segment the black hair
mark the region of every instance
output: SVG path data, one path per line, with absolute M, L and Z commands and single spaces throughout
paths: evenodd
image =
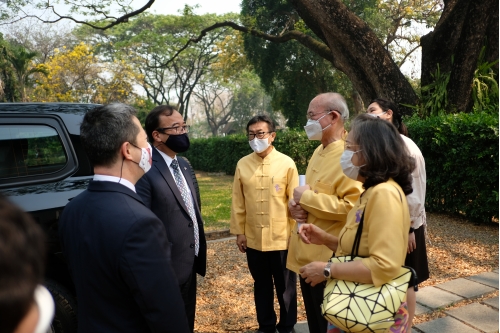
M 80 127 L 80 136 L 82 144 L 93 166 L 109 166 L 116 162 L 121 145 L 125 142 L 129 142 L 135 145 L 136 137 L 141 129 L 132 121 L 137 112 L 133 107 L 119 103 L 101 106 L 93 109 L 87 112 Z
M 45 263 L 45 234 L 29 215 L 13 204 L 0 194 L 0 324 L 0 333 L 13 332 L 18 325 L 28 312 L 34 303 L 34 293 L 37 286 L 42 283 Z
M 412 183 L 413 179 L 411 174 L 415 167 L 415 160 L 410 155 L 403 140 L 395 127 L 391 123 L 379 118 L 374 118 L 367 114 L 361 114 L 352 121 L 351 129 L 352 139 L 359 147 L 366 163 L 359 171 L 360 175 L 365 178 L 364 187 L 366 189 L 387 181 L 390 177 L 399 184 L 405 195 L 412 193 Z
M 396 103 L 393 102 L 389 100 L 381 98 L 374 98 L 370 103 L 370 104 L 375 103 L 377 103 L 384 112 L 386 112 L 391 109 L 393 114 L 392 118 L 392 122 L 395 127 L 396 127 L 400 134 L 402 134 L 408 137 L 408 131 L 406 126 L 403 122 L 402 120 L 402 116 Z
M 257 115 L 250 119 L 246 127 L 246 131 L 248 132 L 250 126 L 256 123 L 260 122 L 264 122 L 268 124 L 269 133 L 270 132 L 275 132 L 276 127 L 274 122 L 269 116 L 262 114 L 261 115 Z
M 158 129 L 159 124 L 161 115 L 167 116 L 171 116 L 176 109 L 170 105 L 159 105 L 152 109 L 146 118 L 145 123 L 145 127 L 149 142 L 152 144 L 154 141 L 152 134 L 154 131 Z

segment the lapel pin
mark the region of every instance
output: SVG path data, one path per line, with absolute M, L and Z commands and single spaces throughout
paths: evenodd
M 184 170 L 187 170 L 187 167 L 184 167 Z

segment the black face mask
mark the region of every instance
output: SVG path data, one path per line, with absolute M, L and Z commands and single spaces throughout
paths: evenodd
M 176 153 L 180 153 L 184 152 L 188 150 L 190 146 L 190 143 L 189 138 L 185 132 L 184 134 L 176 135 L 170 135 L 169 137 L 164 143 L 166 146 Z

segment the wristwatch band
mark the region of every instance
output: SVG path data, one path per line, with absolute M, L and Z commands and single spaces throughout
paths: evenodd
M 323 272 L 324 276 L 326 279 L 330 279 L 331 277 L 331 264 L 333 263 L 329 262 L 328 262 L 325 267 Z

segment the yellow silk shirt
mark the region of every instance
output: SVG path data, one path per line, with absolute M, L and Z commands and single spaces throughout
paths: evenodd
M 317 148 L 310 159 L 306 173 L 306 183 L 312 188 L 303 193 L 300 202 L 301 207 L 308 212 L 307 223 L 312 223 L 336 237 L 345 224 L 347 215 L 362 192 L 362 184 L 345 176 L 340 165 L 340 158 L 344 150 L 344 140 L 338 140 L 331 143 L 325 148 L 321 145 Z M 295 231 L 291 237 L 287 262 L 287 268 L 298 273 L 301 267 L 313 261 L 327 261 L 332 255 L 332 251 L 325 246 L 308 244 L 303 243 Z
M 293 197 L 293 189 L 298 186 L 298 173 L 294 161 L 289 157 L 273 149 L 263 160 L 254 152 L 240 159 L 236 167 L 232 195 L 232 204 L 230 226 L 230 232 L 235 235 L 243 234 L 247 237 L 247 247 L 261 251 L 287 250 L 291 231 L 295 222 L 290 216 L 288 209 L 288 200 Z
M 343 256 L 350 255 L 359 223 L 364 209 L 364 219 L 358 255 L 365 258 L 361 261 L 371 272 L 374 285 L 379 286 L 396 277 L 405 261 L 407 251 L 410 216 L 406 197 L 398 184 L 390 178 L 387 182 L 379 184 L 365 191 L 348 215 L 346 223 L 339 236 L 339 244 L 335 256 Z

